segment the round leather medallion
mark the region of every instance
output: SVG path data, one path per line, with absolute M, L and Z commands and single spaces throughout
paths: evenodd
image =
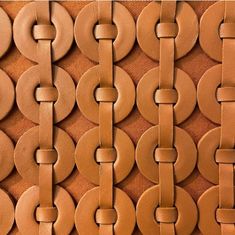
M 99 235 L 99 227 L 95 220 L 95 214 L 97 209 L 99 209 L 99 187 L 96 187 L 86 193 L 79 202 L 75 212 L 75 223 L 77 230 L 80 235 Z M 130 235 L 133 231 L 135 226 L 135 211 L 133 203 L 130 199 L 124 192 L 117 188 L 114 188 L 114 208 L 117 213 L 117 220 L 114 226 L 114 234 Z
M 84 7 L 79 13 L 77 17 L 75 22 L 74 33 L 76 42 L 82 53 L 86 55 L 90 59 L 97 62 L 99 61 L 98 43 L 94 35 L 94 30 L 95 26 L 98 22 L 98 2 L 92 2 Z M 113 2 L 113 22 L 117 28 L 117 36 L 113 43 L 113 49 L 114 53 L 113 56 L 114 61 L 118 61 L 125 57 L 133 47 L 135 39 L 135 23 L 132 16 L 126 8 L 121 4 L 117 2 Z
M 32 29 L 37 21 L 35 11 L 35 2 L 32 2 L 25 5 L 19 12 L 14 21 L 13 28 L 14 35 L 14 40 L 17 47 L 24 56 L 33 61 L 37 62 L 38 58 L 37 47 L 38 47 L 37 42 L 32 35 Z M 55 61 L 63 57 L 71 47 L 73 40 L 73 22 L 71 17 L 63 6 L 55 2 L 50 2 L 51 21 L 54 26 L 56 30 L 56 35 L 55 39 L 51 42 L 52 50 L 52 60 Z

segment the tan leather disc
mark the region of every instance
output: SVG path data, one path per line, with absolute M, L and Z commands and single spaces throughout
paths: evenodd
M 99 74 L 99 66 L 96 66 L 89 69 L 81 78 L 78 84 L 76 91 L 76 97 L 78 105 L 81 111 L 86 118 L 95 123 L 99 124 L 99 104 L 96 100 L 94 95 L 96 89 L 99 85 L 100 81 Z M 133 83 L 131 79 L 127 73 L 119 67 L 114 66 L 114 86 L 117 90 L 118 94 L 118 97 L 116 101 L 113 106 L 114 112 L 114 121 L 115 123 L 119 122 L 125 118 L 131 111 L 134 105 L 135 101 L 135 88 Z
M 13 203 L 11 199 L 6 192 L 1 189 L 0 190 L 0 219 L 1 217 L 0 224 L 0 234 L 5 235 L 3 234 L 8 234 L 8 233 L 11 229 L 13 225 L 14 221 L 14 207 Z
M 201 18 L 200 25 L 200 36 L 199 38 L 202 49 L 213 59 L 220 62 L 222 61 L 222 40 L 220 37 L 219 32 L 220 26 L 224 19 L 225 8 L 225 4 L 224 1 L 219 1 L 209 7 L 202 16 Z
M 97 127 L 90 130 L 83 135 L 78 142 L 75 152 L 75 159 L 77 167 L 81 173 L 90 180 L 93 184 L 99 185 L 99 164 L 96 162 L 95 157 L 96 150 L 99 146 L 99 128 Z M 116 160 L 113 165 L 114 171 L 114 184 L 121 182 L 130 172 L 134 164 L 134 146 L 131 140 L 126 133 L 121 130 L 117 128 L 114 128 L 113 132 L 114 140 L 114 146 L 117 152 L 117 156 Z
M 86 193 L 79 202 L 75 212 L 75 223 L 77 230 L 80 235 L 99 235 L 99 227 L 96 222 L 95 219 L 96 210 L 99 209 L 99 187 L 96 187 Z M 135 211 L 134 206 L 130 198 L 121 190 L 117 188 L 114 188 L 114 207 L 117 213 L 117 220 L 114 226 L 114 234 L 129 235 L 133 232 L 135 225 Z
M 2 119 L 9 113 L 13 106 L 15 97 L 14 85 L 9 77 L 4 71 L 0 69 L 0 97 L 2 97 L 0 100 L 0 120 Z M 1 28 L 0 30 L 1 32 Z
M 137 88 L 137 105 L 140 112 L 145 119 L 153 124 L 158 124 L 158 117 L 159 119 L 158 110 L 158 106 L 154 100 L 154 95 L 159 85 L 159 67 L 152 69 L 145 74 L 139 82 Z M 178 94 L 178 98 L 177 102 L 174 106 L 174 119 L 176 124 L 183 122 L 187 118 L 188 118 L 193 111 L 195 107 L 196 103 L 196 90 L 194 84 L 190 78 L 185 72 L 181 70 L 176 68 L 175 71 L 175 82 L 174 86 Z
M 17 47 L 24 56 L 33 61 L 37 62 L 38 60 L 37 46 L 37 41 L 33 38 L 32 31 L 33 27 L 37 21 L 35 11 L 36 7 L 34 2 L 30 2 L 32 3 L 27 4 L 20 10 L 15 19 L 13 24 L 14 40 Z M 56 30 L 56 36 L 52 43 L 52 60 L 55 61 L 63 57 L 71 47 L 73 40 L 73 22 L 71 17 L 63 6 L 55 2 L 50 2 L 51 21 L 54 26 Z
M 215 159 L 215 155 L 216 151 L 219 147 L 220 143 L 221 128 L 219 127 L 214 129 L 213 129 L 206 133 L 200 140 L 198 144 L 198 168 L 200 172 L 206 179 L 215 184 L 219 184 L 219 166 L 216 162 Z
M 150 57 L 155 60 L 159 60 L 160 52 L 160 40 L 156 34 L 156 26 L 160 18 L 160 13 L 161 5 L 158 1 L 153 1 L 145 7 L 139 16 L 137 22 L 137 39 L 140 46 L 143 51 Z M 198 22 L 197 17 L 194 11 L 188 3 L 182 2 L 177 3 L 176 22 L 178 25 L 178 33 L 175 39 L 175 60 L 180 58 L 190 51 L 196 42 L 198 33 Z
M 21 136 L 15 148 L 15 152 L 14 156 L 15 162 L 16 167 L 19 173 L 24 179 L 29 181 L 34 184 L 38 184 L 39 180 L 39 166 L 36 162 L 35 157 L 35 153 L 39 146 L 39 126 L 32 128 L 26 132 L 23 136 Z M 58 156 L 57 160 L 54 165 L 54 172 L 53 179 L 56 184 L 62 181 L 72 172 L 74 165 L 74 144 L 72 140 L 66 132 L 59 128 L 54 128 L 54 147 L 57 152 Z
M 159 205 L 159 186 L 153 186 L 142 194 L 138 202 L 136 211 L 137 221 L 139 228 L 143 234 L 150 235 L 160 235 L 160 224 L 156 221 L 155 216 L 155 211 Z M 175 185 L 175 206 L 178 212 L 178 218 L 175 225 L 176 234 L 184 235 L 188 235 L 192 233 L 196 225 L 197 221 L 197 208 L 192 198 L 186 191 L 179 187 Z
M 200 214 L 198 224 L 200 230 L 203 234 L 207 234 L 220 235 L 221 233 L 221 229 L 219 223 L 217 223 L 216 218 L 216 210 L 219 206 L 219 186 L 214 186 L 212 187 L 202 194 L 198 201 L 197 206 L 198 204 L 199 214 Z M 209 231 L 210 233 L 207 232 Z
M 142 174 L 150 180 L 155 183 L 159 182 L 158 174 L 159 170 L 159 164 L 155 161 L 154 156 L 154 152 L 157 147 L 158 143 L 158 126 L 154 126 L 149 129 L 143 134 L 138 142 L 136 149 L 136 161 L 139 169 Z M 181 128 L 175 127 L 174 132 L 175 133 L 174 140 L 174 146 L 177 151 L 177 158 L 175 164 L 174 162 L 174 167 L 175 179 L 177 183 L 181 182 L 183 180 L 191 174 L 196 164 L 197 156 L 197 151 L 194 143 L 191 137 Z
M 221 120 L 221 106 L 216 97 L 217 88 L 219 87 L 221 83 L 222 69 L 222 65 L 216 65 L 205 72 L 203 76 L 201 78 L 198 84 L 197 95 L 198 102 L 200 110 L 207 118 L 214 122 L 218 124 L 220 124 Z
M 39 205 L 39 186 L 33 186 L 30 188 L 21 195 L 16 206 L 16 211 L 15 215 L 17 226 L 21 234 L 28 235 L 39 234 L 39 224 L 36 220 L 35 215 L 36 209 Z M 58 211 L 58 215 L 56 220 L 53 225 L 53 229 L 55 234 L 61 235 L 70 234 L 71 231 L 74 225 L 74 215 L 75 209 L 73 201 L 71 197 L 66 190 L 65 191 L 62 187 L 56 186 L 54 192 L 54 203 Z
M 14 152 L 14 146 L 12 142 L 8 136 L 2 131 L 0 129 L 0 164 L 1 168 L 0 173 L 0 181 L 4 179 L 9 175 L 12 170 L 14 166 L 14 162 L 13 158 Z M 1 232 L 1 228 L 0 230 Z
M 99 44 L 94 35 L 94 30 L 95 26 L 98 22 L 98 2 L 92 2 L 84 7 L 79 13 L 77 17 L 75 22 L 74 33 L 76 42 L 82 53 L 86 55 L 90 59 L 97 62 L 99 61 L 98 43 Z M 135 41 L 135 23 L 129 11 L 121 4 L 117 2 L 113 2 L 113 22 L 117 28 L 117 36 L 113 43 L 113 56 L 114 61 L 119 61 L 129 53 L 133 46 Z
M 0 9 L 0 41 L 1 39 L 0 48 L 0 57 L 2 57 L 6 52 L 9 48 L 11 44 L 12 38 L 12 27 L 10 19 L 6 13 L 1 7 Z
M 40 85 L 39 72 L 40 69 L 38 65 L 32 67 L 22 74 L 22 75 L 18 81 L 16 88 L 16 98 L 18 106 L 20 110 L 27 118 L 35 123 L 39 123 L 39 107 L 40 103 L 36 101 L 35 94 L 36 88 Z M 57 89 L 58 93 L 58 98 L 54 105 L 54 124 L 64 119 L 72 110 L 74 106 L 75 100 L 75 87 L 72 79 L 66 71 L 61 68 L 57 66 L 53 66 L 54 81 L 54 85 Z

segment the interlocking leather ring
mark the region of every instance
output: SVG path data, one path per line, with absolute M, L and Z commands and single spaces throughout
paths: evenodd
M 15 148 L 15 152 L 14 156 L 15 162 L 16 167 L 19 173 L 24 179 L 28 180 L 34 184 L 38 184 L 39 180 L 39 166 L 36 162 L 35 157 L 35 153 L 39 146 L 39 128 L 40 127 L 36 126 L 27 131 L 23 136 L 21 136 Z M 57 162 L 54 165 L 54 172 L 53 179 L 56 184 L 62 181 L 72 172 L 74 165 L 74 153 L 75 149 L 74 144 L 72 140 L 65 131 L 59 128 L 54 128 L 54 147 L 58 154 Z
M 160 13 L 161 5 L 158 1 L 153 1 L 146 6 L 141 13 L 138 18 L 137 23 L 137 39 L 140 46 L 143 51 L 150 57 L 155 60 L 159 60 L 160 54 L 160 40 L 156 34 L 156 26 L 160 18 Z M 175 59 L 179 59 L 188 53 L 193 47 L 196 42 L 198 33 L 198 22 L 197 17 L 194 11 L 188 3 L 182 2 L 177 3 L 176 21 L 178 25 L 178 33 L 175 39 Z
M 84 7 L 79 13 L 77 17 L 75 22 L 74 33 L 76 42 L 82 53 L 86 55 L 90 59 L 96 62 L 99 62 L 98 43 L 94 35 L 94 30 L 95 26 L 98 22 L 98 2 L 92 2 Z M 125 57 L 133 47 L 135 40 L 135 24 L 133 18 L 127 9 L 121 4 L 117 2 L 113 2 L 113 22 L 117 28 L 117 36 L 113 43 L 113 56 L 114 61 L 118 61 Z
M 11 229 L 13 225 L 14 221 L 14 207 L 13 203 L 11 199 L 6 192 L 1 189 L 0 190 L 0 202 L 1 200 L 0 209 L 0 216 L 1 220 L 0 227 L 1 234 L 8 234 L 8 233 Z
M 25 235 L 39 234 L 39 224 L 36 220 L 35 215 L 36 210 L 39 205 L 39 186 L 33 186 L 30 188 L 21 195 L 16 206 L 16 211 L 15 215 L 17 226 L 20 232 Z M 56 220 L 53 225 L 54 233 L 59 235 L 70 234 L 71 231 L 74 225 L 74 217 L 75 209 L 73 201 L 70 195 L 62 187 L 56 186 L 54 192 L 54 203 L 58 211 L 58 215 Z
M 196 164 L 197 156 L 197 151 L 194 143 L 191 137 L 181 128 L 175 127 L 174 132 L 175 136 L 174 137 L 174 147 L 176 148 L 177 154 L 176 162 L 174 163 L 174 167 L 175 179 L 177 183 L 181 182 L 192 173 Z M 157 147 L 158 143 L 158 126 L 153 126 L 144 133 L 137 144 L 136 151 L 136 159 L 138 167 L 141 173 L 151 181 L 158 184 L 159 180 L 158 170 L 159 166 L 154 158 L 154 152 Z
M 12 142 L 8 136 L 2 131 L 0 131 L 0 164 L 1 168 L 0 173 L 0 181 L 4 179 L 9 175 L 12 170 L 14 166 L 14 162 L 13 158 L 14 154 L 14 146 Z M 0 230 L 1 232 L 1 228 Z
M 75 223 L 77 230 L 80 235 L 99 235 L 99 226 L 96 224 L 95 219 L 96 210 L 99 209 L 99 187 L 96 187 L 86 193 L 79 202 L 75 212 Z M 114 226 L 114 234 L 130 235 L 133 231 L 135 226 L 135 211 L 134 206 L 131 200 L 124 192 L 117 188 L 114 188 L 114 207 L 117 213 L 117 220 Z
M 221 123 L 221 106 L 216 97 L 216 92 L 221 83 L 222 73 L 222 65 L 220 64 L 208 69 L 201 78 L 198 84 L 197 94 L 198 102 L 200 110 L 207 118 L 216 123 L 219 124 Z
M 10 19 L 6 13 L 1 7 L 0 10 L 0 20 L 1 18 L 0 27 L 0 37 L 1 41 L 0 46 L 0 57 L 1 57 L 6 53 L 9 48 L 11 44 L 12 38 L 12 27 Z
M 36 101 L 35 95 L 35 91 L 37 87 L 40 83 L 39 75 L 40 73 L 39 69 L 41 68 L 37 65 L 30 68 L 22 74 L 17 84 L 16 89 L 16 98 L 18 106 L 20 110 L 27 118 L 35 123 L 39 123 L 39 107 L 40 103 Z M 61 68 L 57 66 L 53 66 L 54 81 L 54 85 L 58 91 L 58 98 L 54 105 L 54 124 L 64 119 L 72 110 L 74 106 L 75 100 L 75 87 L 72 79 L 66 71 Z
M 219 166 L 216 162 L 215 159 L 215 155 L 216 151 L 219 147 L 220 143 L 221 128 L 219 127 L 214 129 L 213 129 L 206 133 L 200 140 L 198 144 L 198 168 L 200 172 L 206 179 L 215 184 L 219 184 Z
M 35 6 L 36 2 L 31 2 L 33 3 L 26 4 L 19 12 L 14 21 L 13 28 L 14 35 L 14 40 L 17 47 L 24 56 L 33 61 L 37 62 L 38 58 L 37 47 L 37 41 L 33 37 L 32 30 L 33 26 L 36 22 Z M 56 36 L 52 43 L 52 60 L 55 61 L 63 57 L 71 47 L 73 40 L 73 22 L 71 17 L 63 6 L 55 2 L 50 2 L 51 14 L 51 23 L 55 26 L 56 32 Z
M 77 167 L 81 173 L 83 175 L 89 179 L 93 184 L 99 185 L 99 164 L 95 160 L 95 156 L 96 150 L 99 146 L 99 127 L 95 127 L 84 134 L 80 139 L 77 144 L 75 152 L 75 160 Z M 115 127 L 113 131 L 114 141 L 114 148 L 116 149 L 117 155 L 116 161 L 115 161 L 113 166 L 114 168 L 114 183 L 116 184 L 122 181 L 130 172 L 134 164 L 134 146 L 131 140 L 126 133 L 121 130 Z
M 213 59 L 219 62 L 223 61 L 222 60 L 222 47 L 223 43 L 221 37 L 220 39 L 219 30 L 220 26 L 224 19 L 225 6 L 225 2 L 223 1 L 219 1 L 209 7 L 205 12 L 201 18 L 200 25 L 200 36 L 199 38 L 202 49 Z
M 221 228 L 219 224 L 216 220 L 216 211 L 219 206 L 219 186 L 214 186 L 212 187 L 202 194 L 198 201 L 198 207 L 200 216 L 199 217 L 198 225 L 202 233 L 208 234 L 208 230 L 211 234 L 216 235 L 220 235 L 221 233 Z
M 99 124 L 99 104 L 96 100 L 94 95 L 96 89 L 99 85 L 100 80 L 99 77 L 99 65 L 89 69 L 81 78 L 78 84 L 76 92 L 76 97 L 78 105 L 81 111 L 86 118 L 95 123 Z M 117 89 L 118 95 L 116 102 L 114 102 L 114 121 L 115 123 L 119 122 L 125 118 L 131 111 L 134 105 L 135 101 L 135 88 L 133 83 L 131 79 L 127 73 L 119 67 L 114 66 L 114 87 Z
M 4 118 L 10 111 L 13 106 L 15 97 L 14 85 L 9 77 L 4 71 L 0 69 L 0 93 L 2 98 L 0 100 L 0 120 Z M 1 30 L 0 28 L 0 32 L 1 34 Z
M 160 224 L 156 221 L 155 216 L 155 212 L 159 204 L 159 186 L 153 186 L 142 194 L 138 202 L 136 211 L 137 215 L 137 220 L 139 228 L 143 234 L 154 235 L 160 235 Z M 186 191 L 179 187 L 175 185 L 175 206 L 178 212 L 178 218 L 175 224 L 175 229 L 177 234 L 183 235 L 187 235 L 192 233 L 197 222 L 197 208 L 192 198 Z
M 159 119 L 158 110 L 158 106 L 154 100 L 154 95 L 159 85 L 159 67 L 152 69 L 145 74 L 139 82 L 137 88 L 137 105 L 139 110 L 141 114 L 145 119 L 153 124 L 158 124 L 158 117 Z M 178 94 L 178 98 L 177 102 L 174 106 L 174 119 L 176 124 L 183 122 L 187 118 L 188 118 L 193 111 L 195 107 L 196 103 L 196 90 L 194 84 L 188 75 L 183 71 L 179 69 L 175 68 L 175 82 L 174 86 Z

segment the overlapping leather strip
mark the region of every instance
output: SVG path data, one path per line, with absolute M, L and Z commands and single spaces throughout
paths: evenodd
M 198 201 L 198 205 L 200 214 L 199 227 L 202 233 L 206 235 L 213 234 L 231 235 L 235 233 L 235 213 L 234 168 L 234 156 L 235 123 L 234 119 L 235 109 L 234 95 L 235 79 L 235 39 L 234 35 L 235 31 L 235 2 L 231 1 L 222 1 L 214 4 L 205 12 L 201 19 L 200 29 L 201 27 L 200 42 L 201 46 L 205 52 L 213 59 L 221 63 L 208 70 L 202 77 L 198 85 L 198 101 L 201 112 L 210 120 L 221 126 L 211 130 L 202 137 L 198 145 L 199 154 L 198 167 L 202 175 L 208 180 L 217 186 L 212 187 L 202 194 Z
M 183 234 L 187 235 L 192 233 L 197 222 L 197 209 L 193 200 L 189 194 L 181 188 L 175 185 L 188 177 L 192 172 L 195 166 L 197 154 L 195 144 L 189 135 L 182 129 L 175 126 L 188 118 L 194 109 L 196 102 L 196 90 L 192 81 L 186 73 L 175 67 L 174 62 L 190 51 L 194 45 L 196 41 L 198 33 L 198 27 L 197 18 L 192 8 L 186 2 L 166 1 L 159 2 L 153 1 L 144 8 L 139 17 L 137 23 L 137 36 L 138 42 L 142 50 L 151 58 L 159 61 L 159 67 L 152 69 L 145 74 L 140 81 L 137 88 L 137 105 L 140 112 L 144 118 L 155 125 L 145 132 L 141 137 L 137 145 L 136 152 L 136 158 L 138 167 L 142 174 L 151 181 L 157 184 L 143 193 L 138 202 L 136 211 L 137 215 L 137 221 L 139 228 L 144 235 L 154 235 L 159 234 L 164 235 Z
M 131 140 L 125 132 L 118 128 L 114 127 L 114 124 L 124 119 L 131 111 L 135 102 L 135 89 L 132 81 L 128 74 L 119 67 L 112 63 L 121 59 L 128 54 L 134 43 L 135 37 L 135 25 L 132 17 L 126 8 L 119 3 L 110 1 L 96 1 L 85 6 L 79 13 L 75 22 L 75 38 L 78 46 L 82 52 L 89 58 L 99 64 L 89 69 L 80 79 L 77 87 L 76 96 L 78 105 L 80 110 L 86 118 L 95 123 L 100 125 L 86 132 L 80 139 L 77 144 L 75 156 L 76 164 L 79 171 L 89 180 L 93 183 L 99 186 L 89 191 L 81 198 L 76 209 L 75 216 L 75 223 L 78 233 L 82 235 L 108 235 L 117 234 L 128 235 L 132 234 L 135 224 L 135 211 L 134 206 L 130 198 L 121 190 L 113 186 L 125 179 L 130 172 L 134 164 L 134 146 Z
M 20 110 L 26 117 L 38 125 L 25 132 L 18 141 L 15 150 L 14 158 L 16 167 L 19 173 L 24 179 L 29 181 L 34 185 L 22 194 L 16 205 L 16 223 L 21 234 L 28 235 L 36 234 L 43 235 L 59 234 L 64 235 L 70 233 L 74 225 L 74 213 L 75 209 L 73 201 L 71 197 L 66 190 L 56 184 L 64 180 L 71 172 L 74 166 L 74 153 L 75 149 L 73 141 L 66 132 L 54 125 L 69 115 L 75 103 L 75 86 L 69 74 L 59 67 L 52 64 L 52 62 L 57 60 L 66 54 L 72 43 L 73 39 L 73 23 L 71 17 L 63 7 L 58 3 L 46 1 L 37 1 L 26 4 L 19 12 L 14 22 L 14 39 L 17 47 L 23 55 L 38 64 L 24 72 L 18 81 L 16 89 L 17 103 Z

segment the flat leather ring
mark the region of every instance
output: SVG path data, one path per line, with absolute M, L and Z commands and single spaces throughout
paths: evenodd
M 197 156 L 197 152 L 196 147 L 191 137 L 181 128 L 175 127 L 174 132 L 175 133 L 174 138 L 174 146 L 177 152 L 177 158 L 174 164 L 174 176 L 177 183 L 181 182 L 192 173 L 196 164 Z M 157 147 L 158 143 L 158 126 L 153 126 L 144 133 L 139 140 L 137 144 L 136 151 L 136 161 L 139 169 L 141 173 L 151 181 L 157 184 L 159 181 L 158 175 L 159 169 L 159 164 L 155 161 L 154 156 L 154 152 Z
M 138 201 L 136 210 L 137 222 L 139 228 L 143 234 L 154 235 L 160 235 L 160 223 L 157 222 L 155 218 L 155 211 L 159 204 L 159 185 L 150 188 L 143 193 Z M 175 224 L 175 228 L 176 234 L 187 235 L 192 233 L 197 223 L 197 209 L 196 205 L 190 195 L 186 191 L 179 187 L 175 185 L 175 195 L 176 193 L 175 202 L 175 206 L 178 212 L 178 218 Z
M 96 40 L 94 36 L 94 30 L 93 32 L 95 26 L 98 22 L 98 2 L 92 2 L 84 7 L 79 13 L 75 21 L 74 32 L 76 42 L 79 48 L 85 56 L 86 56 L 90 59 L 96 62 L 100 61 L 99 60 L 98 45 L 99 44 Z M 121 4 L 117 2 L 113 2 L 113 22 L 117 27 L 117 36 L 113 43 L 113 59 L 115 62 L 120 60 L 126 56 L 129 53 L 133 46 L 135 41 L 135 23 L 132 16 L 128 10 Z
M 137 23 L 137 39 L 139 44 L 141 48 L 148 56 L 154 60 L 159 60 L 160 54 L 160 40 L 156 34 L 156 25 L 160 18 L 160 12 L 161 4 L 155 1 L 153 1 L 146 6 L 141 13 L 138 18 Z M 194 11 L 188 3 L 182 2 L 177 3 L 176 21 L 179 29 L 178 34 L 175 39 L 175 59 L 179 59 L 188 53 L 192 49 L 196 42 L 198 34 L 198 22 L 197 17 Z
M 218 184 L 219 182 L 219 164 L 216 163 L 215 158 L 216 151 L 219 147 L 220 143 L 220 139 L 221 129 L 222 128 L 218 127 L 211 130 L 204 135 L 200 140 L 198 144 L 198 168 L 200 172 L 206 179 L 214 184 Z
M 32 34 L 32 30 L 33 26 L 36 22 L 35 6 L 36 2 L 32 2 L 25 5 L 19 12 L 14 21 L 13 27 L 13 31 L 14 41 L 17 47 L 22 54 L 29 59 L 35 62 L 39 61 L 38 60 L 37 45 L 37 41 L 33 38 Z M 50 2 L 51 16 L 51 23 L 55 26 L 56 32 L 56 36 L 52 43 L 52 60 L 55 61 L 63 57 L 67 53 L 71 46 L 73 41 L 73 22 L 71 17 L 63 6 L 55 2 Z
M 202 16 L 200 22 L 200 34 L 199 38 L 200 44 L 205 53 L 213 59 L 219 62 L 223 61 L 222 60 L 222 48 L 223 42 L 219 35 L 219 28 L 224 19 L 225 5 L 224 1 L 219 1 L 209 7 Z
M 30 120 L 35 123 L 39 123 L 39 109 L 40 103 L 36 101 L 35 95 L 35 91 L 37 87 L 38 87 L 40 83 L 39 78 L 39 66 L 37 65 L 30 68 L 24 72 L 18 81 L 16 88 L 16 100 L 19 108 L 22 113 Z M 54 81 L 54 85 L 58 91 L 58 98 L 54 105 L 54 124 L 62 120 L 67 117 L 72 110 L 74 106 L 75 102 L 75 87 L 72 79 L 66 71 L 61 68 L 57 66 L 53 66 Z
M 20 138 L 15 148 L 14 158 L 16 167 L 19 173 L 24 179 L 29 181 L 34 184 L 38 184 L 39 180 L 39 165 L 36 163 L 35 156 L 36 151 L 39 147 L 39 127 L 37 126 L 32 128 L 25 133 Z M 58 154 L 58 158 L 54 166 L 54 172 L 53 179 L 56 184 L 62 181 L 72 172 L 74 165 L 74 153 L 75 149 L 74 144 L 72 140 L 68 135 L 68 134 L 61 129 L 56 127 L 54 130 L 54 147 Z
M 0 164 L 1 168 L 0 175 L 0 181 L 1 181 L 7 177 L 10 173 L 12 170 L 14 166 L 14 158 L 13 160 L 14 152 L 14 146 L 12 142 L 8 136 L 2 131 L 0 129 Z M 1 232 L 1 228 L 0 230 Z
M 1 189 L 0 190 L 0 202 L 1 200 L 0 209 L 0 216 L 1 220 L 0 227 L 1 234 L 8 234 L 10 231 L 13 225 L 14 221 L 14 206 L 12 200 L 6 192 Z
M 4 71 L 0 69 L 0 97 L 1 95 L 0 104 L 0 120 L 4 118 L 9 113 L 13 106 L 15 98 L 15 94 L 14 87 L 12 80 L 9 77 Z M 0 30 L 1 32 L 1 28 Z
M 77 144 L 75 152 L 75 160 L 77 167 L 81 174 L 90 180 L 93 184 L 99 185 L 99 164 L 95 160 L 95 154 L 96 150 L 99 146 L 99 127 L 95 127 L 84 134 L 80 139 Z M 114 164 L 114 183 L 116 184 L 122 181 L 130 172 L 134 164 L 134 146 L 131 140 L 125 132 L 118 128 L 114 128 L 114 146 L 117 152 L 117 158 Z
M 76 97 L 79 108 L 85 117 L 91 121 L 97 124 L 99 123 L 99 103 L 95 99 L 95 95 L 94 97 L 95 90 L 99 85 L 100 81 L 99 74 L 99 65 L 91 68 L 81 77 L 77 86 L 76 93 Z M 127 73 L 119 67 L 114 66 L 114 86 L 117 90 L 118 93 L 118 97 L 116 101 L 113 106 L 114 114 L 114 123 L 119 122 L 126 118 L 131 111 L 134 105 L 135 101 L 135 88 L 133 82 Z
M 137 86 L 137 106 L 141 114 L 146 120 L 155 125 L 158 124 L 158 117 L 159 119 L 158 110 L 158 106 L 154 100 L 154 95 L 159 85 L 159 67 L 152 69 L 145 74 L 139 82 Z M 178 100 L 174 107 L 174 120 L 177 125 L 187 119 L 193 111 L 195 107 L 196 103 L 196 89 L 194 84 L 188 75 L 183 71 L 175 67 L 175 82 L 174 86 L 177 91 L 178 95 Z
M 35 211 L 39 204 L 39 186 L 32 186 L 23 193 L 19 199 L 16 208 L 15 217 L 17 226 L 20 232 L 25 235 L 39 234 L 39 224 L 36 220 L 35 215 Z M 53 225 L 54 233 L 60 235 L 69 234 L 73 228 L 74 224 L 74 217 L 75 209 L 73 201 L 71 197 L 67 191 L 61 187 L 56 186 L 54 192 L 54 203 L 58 211 L 58 216 L 56 220 Z
M 99 207 L 99 187 L 96 187 L 85 193 L 79 202 L 75 212 L 75 223 L 77 230 L 80 235 L 99 235 L 99 227 L 95 221 L 95 215 L 96 211 Z M 117 213 L 117 220 L 114 226 L 114 234 L 128 235 L 132 234 L 135 226 L 135 209 L 133 204 L 130 198 L 121 190 L 117 188 L 114 188 L 114 207 Z
M 216 98 L 216 94 L 217 88 L 221 85 L 222 71 L 222 65 L 220 64 L 208 69 L 201 78 L 198 84 L 197 93 L 197 97 L 200 110 L 206 117 L 215 123 L 220 124 L 221 122 L 221 106 L 219 102 L 218 102 Z
M 6 53 L 9 48 L 11 44 L 12 38 L 12 27 L 10 19 L 6 13 L 1 7 L 0 10 L 0 20 L 1 18 L 0 25 L 0 41 L 1 39 L 0 48 L 0 57 L 1 57 Z
M 203 234 L 208 234 L 208 231 L 210 231 L 210 234 L 216 235 L 220 235 L 221 233 L 221 228 L 219 224 L 216 220 L 216 210 L 219 206 L 219 186 L 214 186 L 210 188 L 200 196 L 200 197 L 197 204 L 198 206 L 200 216 L 199 217 L 198 226 L 200 230 Z

